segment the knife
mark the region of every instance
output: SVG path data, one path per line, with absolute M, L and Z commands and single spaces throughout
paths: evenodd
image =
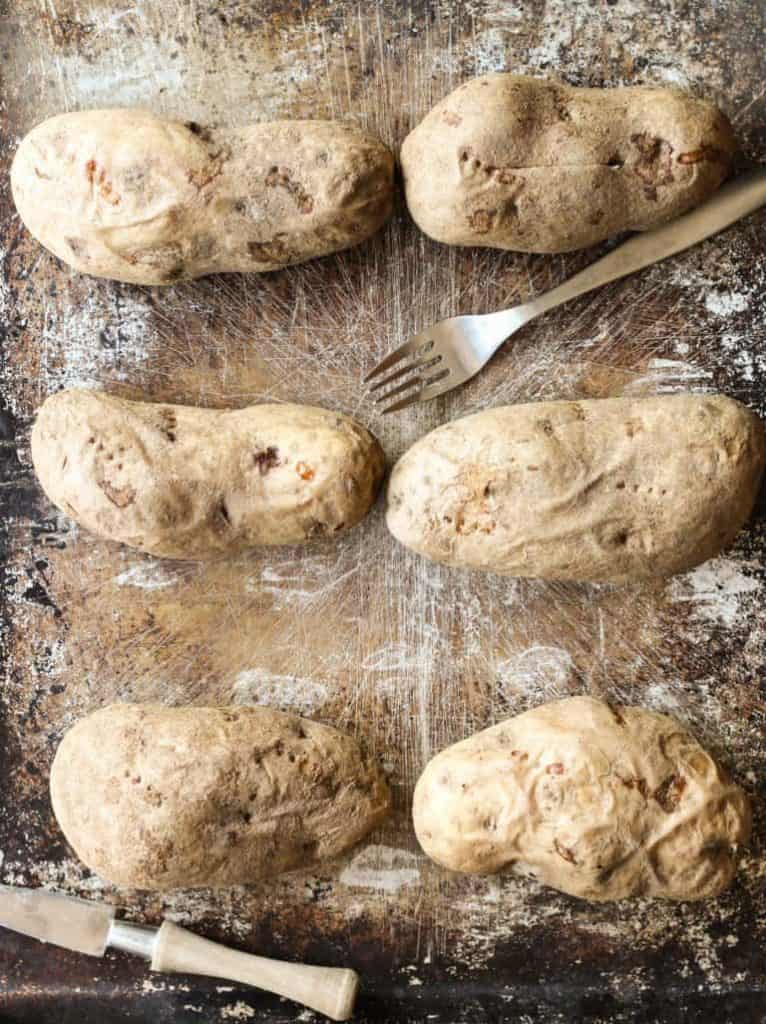
M 289 998 L 338 1021 L 348 1020 L 351 1016 L 359 984 L 358 975 L 352 969 L 320 967 L 273 960 L 233 950 L 198 936 L 166 920 L 157 928 L 116 919 L 114 907 L 38 889 L 34 890 L 0 885 L 0 925 L 33 938 L 92 956 L 102 957 L 109 946 L 150 960 L 150 970 L 212 976 L 243 983 Z

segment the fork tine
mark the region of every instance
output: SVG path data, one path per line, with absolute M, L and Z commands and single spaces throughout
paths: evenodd
M 429 339 L 423 339 L 422 336 L 418 335 L 392 352 L 374 367 L 363 380 L 365 384 L 397 364 L 404 357 L 412 354 L 428 343 Z
M 423 400 L 421 396 L 423 395 L 423 391 L 419 390 L 412 395 L 405 398 L 382 410 L 382 414 L 385 415 L 402 410 Z
M 422 382 L 424 386 L 416 390 L 411 394 L 381 411 L 383 415 L 401 410 L 416 403 L 428 401 L 441 395 L 451 390 L 451 386 L 438 386 L 448 380 L 452 372 L 448 370 L 443 370 Z M 386 399 L 392 396 L 397 392 L 392 392 L 384 397 Z M 404 390 L 401 388 L 396 391 Z
M 430 359 L 426 358 L 419 362 L 409 363 L 404 367 L 395 371 L 382 380 L 374 383 L 370 386 L 369 391 L 371 394 L 385 387 L 399 378 L 410 373 L 418 372 L 422 373 L 435 367 L 444 358 L 440 355 Z M 388 395 L 378 395 L 375 400 L 384 400 Z
M 380 390 L 404 375 L 418 370 L 422 364 L 409 362 L 404 366 L 395 370 L 380 381 L 375 381 L 369 388 L 370 393 Z
M 374 401 L 382 404 L 397 395 L 423 384 L 423 379 L 419 376 L 409 379 L 385 394 L 381 395 L 375 396 Z M 421 386 L 418 390 L 422 390 Z

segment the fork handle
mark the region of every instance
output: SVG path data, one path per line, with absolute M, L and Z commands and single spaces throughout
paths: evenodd
M 665 259 L 717 233 L 766 203 L 766 168 L 762 167 L 740 177 L 716 192 L 712 198 L 689 213 L 658 228 L 637 234 L 559 286 L 524 304 L 531 318 L 593 289 Z

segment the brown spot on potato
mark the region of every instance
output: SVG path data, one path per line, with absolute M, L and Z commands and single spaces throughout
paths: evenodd
M 164 283 L 171 283 L 179 280 L 185 276 L 186 272 L 186 266 L 182 263 L 177 263 L 163 272 L 162 277 Z
M 569 848 L 560 843 L 558 839 L 554 839 L 554 848 L 556 853 L 570 864 L 576 865 L 577 861 L 573 851 Z
M 546 765 L 546 773 L 550 775 L 560 775 L 565 773 L 565 769 L 563 764 L 559 762 L 554 763 Z
M 630 136 L 630 142 L 637 151 L 637 157 L 633 165 L 633 169 L 646 185 L 648 191 L 654 191 L 655 195 L 647 198 L 656 198 L 656 186 L 668 185 L 674 181 L 672 166 L 673 146 L 662 138 L 645 133 L 638 133 Z
M 247 244 L 248 253 L 256 260 L 263 262 L 285 263 L 289 261 L 289 254 L 284 241 L 286 237 L 286 233 L 279 233 L 270 240 L 261 242 L 259 241 L 249 241 Z
M 308 540 L 319 536 L 327 535 L 330 529 L 328 524 L 312 517 L 306 529 L 306 536 Z
M 271 469 L 279 465 L 279 455 L 278 448 L 274 446 L 270 446 L 265 449 L 256 451 L 253 455 L 253 461 L 259 472 L 263 476 Z
M 173 409 L 168 407 L 163 407 L 159 409 L 160 425 L 160 430 L 168 441 L 172 443 L 176 441 L 177 418 Z
M 105 168 L 99 166 L 95 159 L 89 159 L 85 165 L 86 178 L 91 186 L 97 186 L 99 193 L 103 199 L 112 205 L 117 205 L 121 201 L 120 196 L 115 193 L 111 182 L 107 177 Z
M 301 461 L 296 464 L 296 471 L 303 481 L 311 481 L 315 475 L 314 469 L 306 464 L 307 463 Z
M 462 117 L 451 111 L 445 110 L 442 114 L 442 120 L 448 125 L 454 127 L 462 123 Z
M 686 786 L 686 779 L 682 776 L 675 774 L 670 775 L 656 788 L 652 794 L 652 798 L 659 804 L 666 813 L 670 813 L 676 810 Z
M 209 128 L 205 127 L 194 121 L 185 121 L 185 127 L 194 135 L 204 142 L 209 142 L 211 139 L 211 133 Z
M 496 210 L 492 209 L 477 209 L 468 216 L 468 222 L 475 231 L 480 234 L 486 234 L 491 230 Z
M 625 718 L 617 708 L 607 703 L 608 708 L 618 725 L 623 726 L 625 725 Z
M 228 509 L 224 498 L 221 498 L 217 507 L 217 514 L 221 521 L 222 520 L 226 527 L 231 527 L 231 521 Z
M 84 239 L 72 237 L 65 237 L 64 240 L 74 256 L 80 259 L 84 259 L 87 258 L 87 245 Z
M 641 777 L 631 777 L 625 778 L 618 776 L 622 784 L 629 789 L 636 789 L 645 800 L 648 796 L 648 786 L 646 780 Z
M 202 191 L 222 174 L 222 162 L 196 171 L 190 170 L 187 173 L 187 179 L 198 191 Z
M 108 481 L 102 480 L 97 483 L 100 488 L 112 504 L 119 508 L 126 508 L 135 501 L 136 491 L 133 487 L 127 486 L 121 488 L 115 486 Z
M 300 183 L 293 179 L 291 169 L 286 167 L 271 166 L 264 183 L 269 187 L 279 187 L 285 189 L 293 198 L 301 214 L 309 214 L 313 211 L 314 205 L 313 199 Z
M 513 171 L 511 168 L 498 168 L 494 175 L 495 180 L 500 184 L 509 185 L 516 183 L 521 187 L 523 183 L 521 181 Z
M 696 150 L 678 154 L 677 162 L 683 165 L 695 164 L 707 160 L 713 162 L 726 162 L 727 158 L 723 151 L 716 147 L 708 145 L 703 145 Z

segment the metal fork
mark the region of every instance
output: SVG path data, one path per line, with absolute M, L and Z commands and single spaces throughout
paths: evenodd
M 364 380 L 377 403 L 383 404 L 397 397 L 395 402 L 383 409 L 383 413 L 395 412 L 415 403 L 429 401 L 461 385 L 478 373 L 507 339 L 524 325 L 542 313 L 600 286 L 662 260 L 691 246 L 718 232 L 766 203 L 766 168 L 759 168 L 723 187 L 709 200 L 689 213 L 658 228 L 634 235 L 624 243 L 559 286 L 517 307 L 485 315 L 465 315 L 448 318 L 423 331 L 384 358 Z

